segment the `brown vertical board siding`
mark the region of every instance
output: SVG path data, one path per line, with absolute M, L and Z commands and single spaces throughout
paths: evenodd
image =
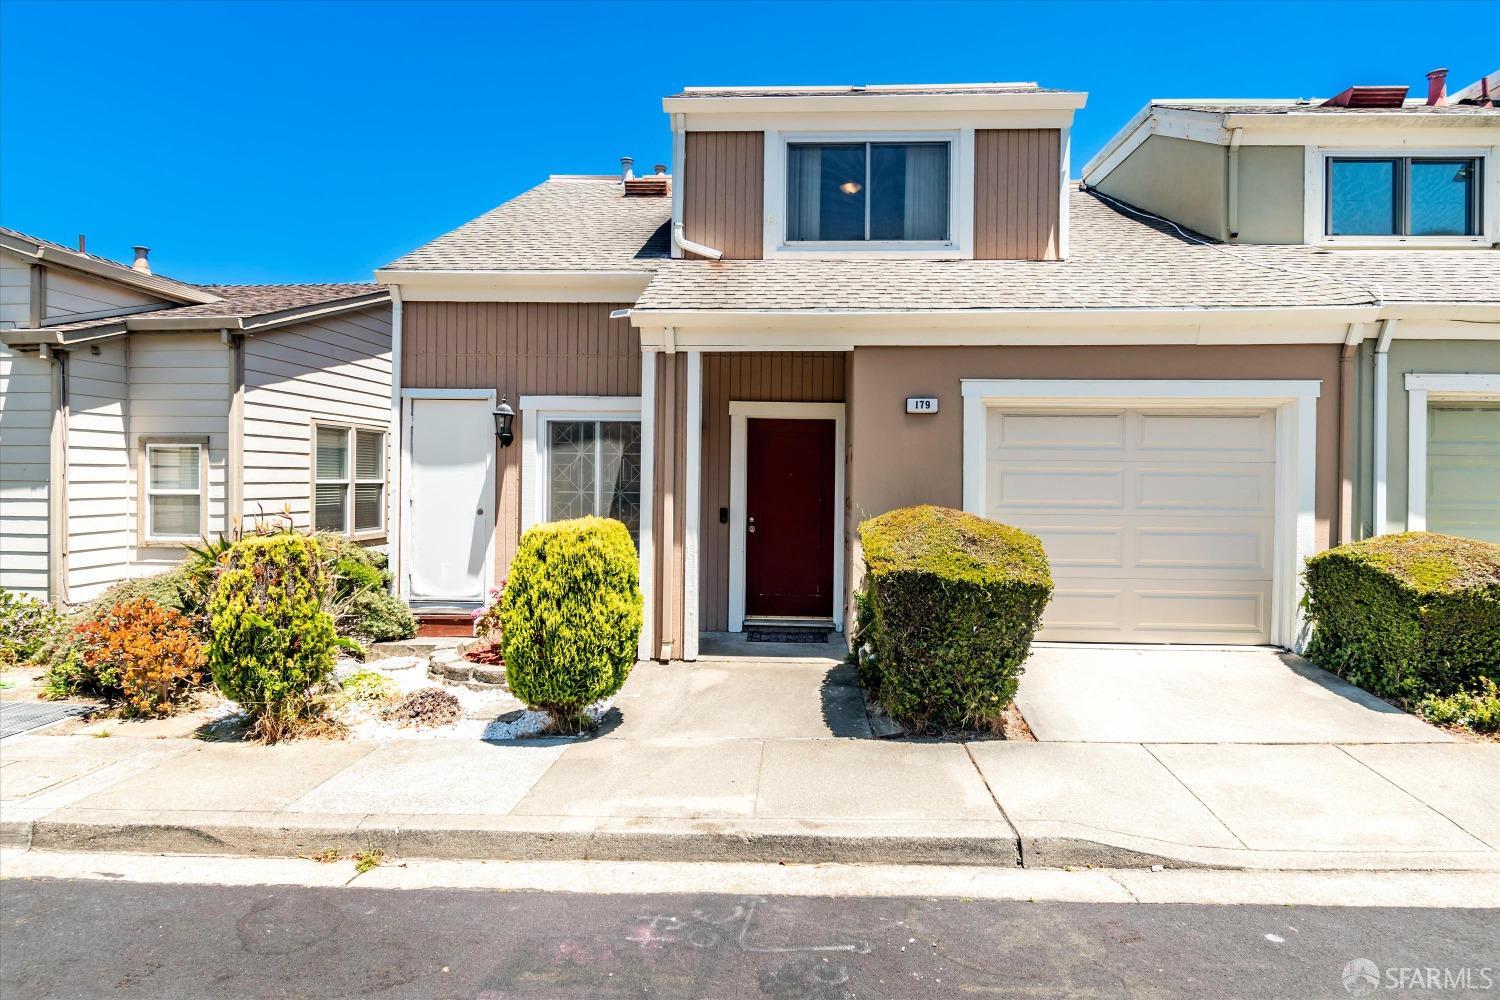
M 1023 259 L 1046 260 L 1058 258 L 1060 131 L 1052 129 L 983 129 L 975 132 L 974 251 L 975 259 Z
M 640 365 L 639 336 L 626 319 L 610 320 L 609 312 L 630 307 L 631 303 L 477 303 L 407 302 L 404 308 L 402 343 L 403 383 L 408 388 L 491 388 L 518 408 L 521 395 L 640 395 Z M 520 528 L 520 420 L 517 416 L 517 440 L 510 448 L 496 448 L 496 574 L 503 580 L 516 549 Z
M 681 179 L 684 231 L 688 239 L 721 250 L 725 259 L 760 259 L 762 255 L 762 220 L 764 215 L 763 166 L 763 132 L 688 132 L 685 137 L 685 162 Z
M 699 582 L 700 628 L 705 631 L 722 631 L 728 626 L 728 575 L 729 525 L 719 521 L 719 510 L 730 505 L 730 429 L 729 406 L 730 401 L 844 402 L 849 356 L 843 353 L 704 353 L 702 365 L 702 495 L 699 536 Z M 679 409 L 680 419 L 685 422 L 685 409 Z

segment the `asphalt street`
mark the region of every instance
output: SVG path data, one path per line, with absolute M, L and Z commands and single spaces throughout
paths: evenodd
M 0 884 L 0 994 L 8 1000 L 31 998 L 535 997 L 772 998 L 779 1000 L 845 1000 L 849 998 L 1098 997 L 1287 998 L 1360 996 L 1343 985 L 1346 965 L 1367 958 L 1383 977 L 1377 996 L 1455 995 L 1456 976 L 1467 976 L 1464 996 L 1485 996 L 1483 969 L 1500 970 L 1500 937 L 1494 910 L 978 901 L 934 898 L 761 897 L 720 895 L 599 895 L 442 889 L 413 890 L 160 884 L 54 879 L 8 879 Z M 1384 976 L 1405 969 L 1441 969 L 1450 976 L 1445 988 L 1386 989 Z

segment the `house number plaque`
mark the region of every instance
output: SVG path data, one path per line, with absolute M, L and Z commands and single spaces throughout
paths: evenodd
M 935 397 L 907 397 L 905 401 L 905 412 L 909 414 L 933 414 L 938 412 L 939 406 L 939 400 Z

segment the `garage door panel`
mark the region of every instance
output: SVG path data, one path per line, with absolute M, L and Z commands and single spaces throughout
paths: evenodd
M 1215 412 L 1157 407 L 1127 407 L 1082 414 L 1072 411 L 990 411 L 986 516 L 1037 534 L 1048 554 L 1056 589 L 1039 637 L 1049 640 L 1238 643 L 1268 642 L 1274 534 L 1275 418 L 1271 411 L 1234 410 Z
M 1015 413 L 995 410 L 990 413 L 988 445 L 991 449 L 1011 455 L 1033 452 L 1054 453 L 1060 450 L 1076 451 L 1085 450 L 1118 451 L 1125 446 L 1127 431 L 1126 414 L 1122 411 L 1091 411 L 1079 412 L 1045 411 Z
M 1243 515 L 1268 513 L 1272 511 L 1274 477 L 1271 465 L 1257 464 L 1210 466 L 1195 465 L 1187 466 L 1151 465 L 1132 469 L 1130 480 L 1136 508 L 1143 511 L 1162 510 Z
M 1135 567 L 1145 570 L 1201 570 L 1219 573 L 1231 572 L 1252 574 L 1269 581 L 1273 544 L 1271 525 L 1268 521 L 1262 524 L 1236 524 L 1233 528 L 1220 525 L 1199 527 L 1139 527 L 1135 530 L 1136 546 Z
M 1205 460 L 1217 462 L 1274 462 L 1274 417 L 1268 412 L 1233 412 L 1215 413 L 1172 411 L 1157 412 L 1143 411 L 1135 414 L 1132 456 L 1146 459 Z
M 1089 508 L 1097 510 L 1122 510 L 1125 501 L 1126 483 L 1125 470 L 1120 466 L 1079 466 L 1033 465 L 1003 462 L 991 465 L 990 492 L 992 504 L 1000 508 L 1022 509 Z
M 1500 543 L 1500 404 L 1478 401 L 1461 403 L 1444 401 L 1432 404 L 1428 411 L 1427 528 L 1433 531 Z

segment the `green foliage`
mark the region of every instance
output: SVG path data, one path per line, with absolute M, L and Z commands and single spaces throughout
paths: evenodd
M 226 559 L 212 597 L 208 662 L 217 686 L 247 712 L 258 735 L 272 743 L 289 735 L 316 711 L 312 690 L 326 678 L 333 666 L 336 643 L 333 618 L 324 608 L 331 588 L 320 545 L 310 536 L 290 533 L 244 539 L 233 546 Z
M 521 540 L 505 587 L 501 620 L 508 685 L 512 693 L 532 708 L 548 711 L 561 729 L 586 728 L 592 724 L 585 710 L 590 704 L 618 693 L 634 663 L 642 624 L 643 604 L 638 578 L 638 558 L 627 529 L 619 521 L 589 517 L 540 525 L 527 531 Z
M 1500 689 L 1492 679 L 1481 678 L 1474 692 L 1462 691 L 1445 697 L 1429 695 L 1417 704 L 1417 713 L 1429 721 L 1441 725 L 1465 727 L 1476 732 L 1493 734 L 1500 731 Z
M 399 687 L 393 679 L 382 673 L 372 670 L 362 670 L 342 680 L 339 687 L 339 700 L 345 703 L 354 702 L 380 703 L 396 698 L 400 692 Z
M 146 598 L 160 608 L 191 614 L 197 599 L 192 595 L 195 587 L 184 567 L 178 566 L 166 572 L 147 576 L 126 578 L 110 586 L 98 597 L 79 610 L 77 616 L 78 620 L 96 620 L 107 615 L 118 605 Z
M 932 506 L 897 509 L 860 524 L 866 571 L 865 622 L 859 626 L 858 642 L 869 647 L 872 660 L 861 672 L 875 671 L 881 703 L 892 717 L 914 732 L 942 732 L 963 729 L 996 729 L 1014 696 L 1033 637 L 1052 592 L 1049 567 L 1039 539 L 1026 532 L 956 510 Z
M 370 562 L 347 556 L 342 556 L 334 563 L 333 570 L 337 586 L 341 593 L 351 595 L 368 590 L 383 589 L 386 583 L 384 574 Z
M 416 635 L 417 623 L 409 607 L 401 600 L 383 589 L 361 590 L 353 595 L 343 620 L 345 631 L 362 641 L 369 643 L 393 641 L 410 638 Z
M 0 589 L 0 668 L 34 664 L 50 644 L 65 634 L 69 627 L 65 617 L 45 602 L 30 596 Z
M 1414 699 L 1476 690 L 1482 680 L 1500 680 L 1500 545 L 1431 533 L 1411 532 L 1383 536 L 1339 546 L 1309 558 L 1306 571 L 1307 615 L 1314 629 L 1306 654 L 1313 662 L 1382 697 Z

